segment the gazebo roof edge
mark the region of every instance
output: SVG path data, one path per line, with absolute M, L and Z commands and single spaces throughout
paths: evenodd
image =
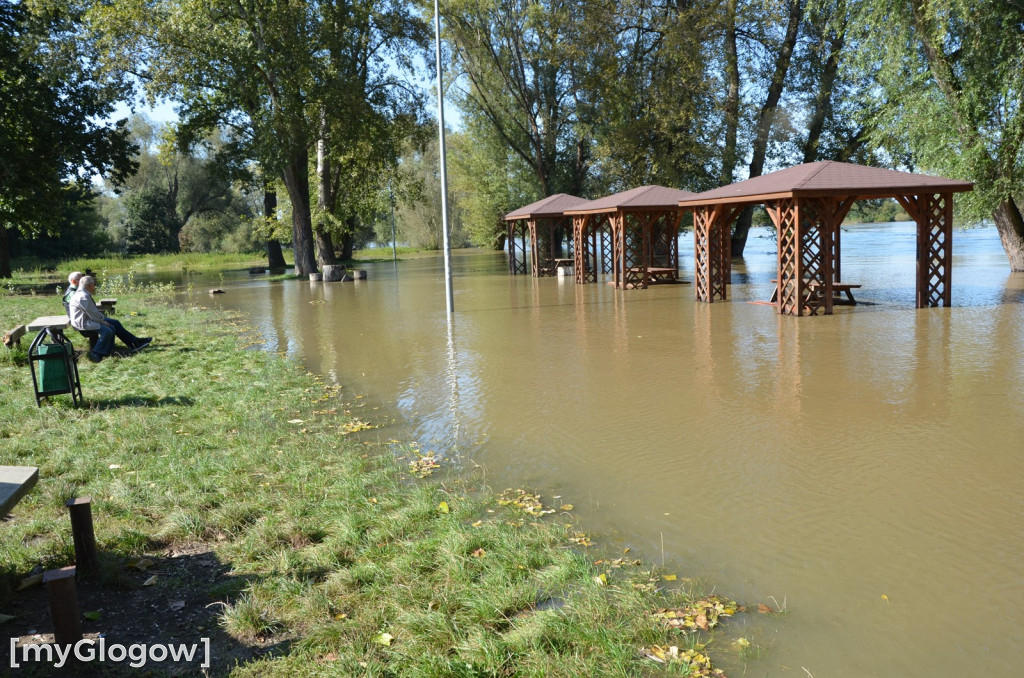
M 972 182 L 829 161 L 796 166 L 711 190 L 680 201 L 680 207 L 694 207 L 718 204 L 753 204 L 787 198 L 808 197 L 847 197 L 857 199 L 892 198 L 926 193 L 961 192 L 973 190 Z
M 590 201 L 583 198 L 563 193 L 557 193 L 519 208 L 505 215 L 502 220 L 513 221 L 526 219 L 562 217 L 568 208 L 584 204 Z

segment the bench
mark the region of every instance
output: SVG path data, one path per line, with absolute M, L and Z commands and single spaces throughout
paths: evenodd
M 103 298 L 99 300 L 98 306 L 101 312 L 108 316 L 116 314 L 115 307 L 117 303 L 117 298 Z
M 10 511 L 32 488 L 38 480 L 38 468 L 34 467 L 14 466 L 0 466 L 0 517 L 6 516 Z
M 833 292 L 833 304 L 856 306 L 857 304 L 851 290 L 861 288 L 862 284 L 853 284 L 837 282 L 833 282 L 832 286 Z M 814 294 L 820 297 L 823 291 L 824 285 L 816 281 L 808 281 L 806 284 L 807 288 Z M 778 290 L 777 279 L 770 279 L 776 285 L 771 296 L 770 303 L 778 303 Z M 840 294 L 846 294 L 846 299 L 841 298 Z
M 13 349 L 16 344 L 20 344 L 20 340 L 26 333 L 26 325 L 20 325 L 10 330 L 3 334 L 2 340 L 3 344 L 9 349 Z

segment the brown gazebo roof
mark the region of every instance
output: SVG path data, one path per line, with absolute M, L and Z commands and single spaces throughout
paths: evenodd
M 510 221 L 524 219 L 529 219 L 561 217 L 565 211 L 575 208 L 590 201 L 583 198 L 563 193 L 558 193 L 515 210 L 505 215 L 503 220 Z
M 566 210 L 566 214 L 591 214 L 621 210 L 638 211 L 651 211 L 678 207 L 681 201 L 697 195 L 688 191 L 655 185 L 647 185 L 587 202 L 583 205 Z
M 713 204 L 736 203 L 754 203 L 792 197 L 853 196 L 860 198 L 881 198 L 930 193 L 960 192 L 972 190 L 974 184 L 970 182 L 831 161 L 824 161 L 799 165 L 708 191 L 680 200 L 679 206 L 686 207 Z

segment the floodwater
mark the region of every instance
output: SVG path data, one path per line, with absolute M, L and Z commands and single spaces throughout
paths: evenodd
M 542 491 L 551 503 L 573 503 L 584 527 L 615 548 L 628 547 L 680 577 L 697 577 L 742 602 L 786 609 L 783 615 L 740 614 L 714 652 L 730 675 L 838 677 L 887 676 L 1024 676 L 1024 274 L 1010 274 L 994 229 L 954 233 L 953 308 L 914 310 L 914 229 L 908 224 L 851 226 L 843 235 L 844 282 L 861 283 L 857 307 L 837 307 L 833 317 L 780 318 L 770 306 L 747 303 L 770 297 L 775 267 L 774 242 L 752 237 L 724 303 L 697 304 L 691 284 L 625 291 L 553 278 L 509 277 L 502 254 L 455 253 L 455 320 L 446 322 L 441 258 L 368 265 L 369 280 L 352 284 L 240 281 L 211 302 L 250 313 L 270 350 L 283 352 L 363 397 L 362 417 L 388 424 L 374 435 L 414 439 L 460 463 L 481 466 L 495 490 L 525 485 Z M 743 662 L 731 642 L 742 635 L 760 649 Z M 680 246 L 684 278 L 692 280 L 692 240 Z

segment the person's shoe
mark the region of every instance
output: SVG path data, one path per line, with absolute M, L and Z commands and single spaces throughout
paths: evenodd
M 135 342 L 132 347 L 132 353 L 143 349 L 149 346 L 153 341 L 152 337 L 144 337 Z
M 92 351 L 88 351 L 86 358 L 92 363 L 98 363 L 102 361 L 103 357 L 99 355 Z

